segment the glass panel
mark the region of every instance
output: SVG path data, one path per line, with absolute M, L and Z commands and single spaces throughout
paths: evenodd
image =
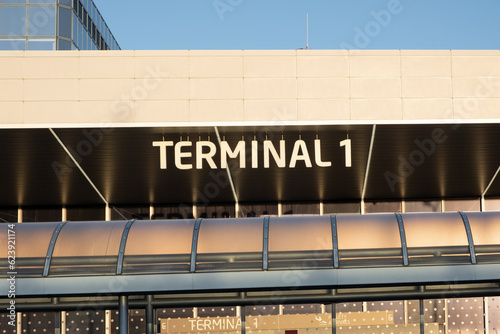
M 228 218 L 235 217 L 235 211 L 234 204 L 229 204 L 225 205 L 215 205 L 201 206 L 197 206 L 197 218 Z
M 133 219 L 138 220 L 150 220 L 150 214 L 149 216 L 150 209 L 148 205 L 144 205 L 142 206 L 113 206 L 111 210 L 111 219 L 114 220 L 125 220 L 125 219 L 129 220 Z
M 105 334 L 105 311 L 82 311 L 78 311 L 66 312 L 66 333 L 82 333 Z
M 181 204 L 182 205 L 170 206 L 154 206 L 154 213 L 151 218 L 152 219 L 194 219 L 193 212 L 193 206 L 189 205 Z
M 423 300 L 424 310 L 424 317 L 425 329 L 426 333 L 438 334 L 439 333 L 448 333 L 447 326 L 447 320 L 446 315 L 448 312 L 446 303 L 446 299 L 433 299 L 429 300 Z
M 305 334 L 309 332 L 319 334 L 328 334 L 332 333 L 331 318 L 331 310 L 328 312 L 324 305 L 316 304 L 293 304 L 291 305 L 269 305 L 249 306 L 245 307 L 247 333 L 252 333 L 283 334 L 287 333 L 294 334 Z
M 328 214 L 344 214 L 348 213 L 359 214 L 361 213 L 361 206 L 360 202 L 355 202 L 351 203 L 324 203 L 324 207 L 323 210 L 325 215 Z
M 162 309 L 157 309 L 156 311 L 156 315 L 157 323 L 160 324 L 162 319 L 179 319 L 192 318 L 193 316 L 193 308 L 164 308 Z
M 65 5 L 71 7 L 73 3 L 73 0 L 59 0 L 59 4 L 61 5 Z
M 397 220 L 394 214 L 381 214 L 377 215 L 345 215 L 337 216 L 337 225 L 340 265 L 342 267 L 376 266 L 379 265 L 402 265 L 401 240 Z
M 61 221 L 62 217 L 62 207 L 36 208 L 31 208 L 27 207 L 23 209 L 22 217 L 24 222 L 54 222 Z
M 124 265 L 124 273 L 146 273 L 169 272 L 189 271 L 193 232 L 195 220 L 162 220 L 160 221 L 135 221 L 130 230 L 125 250 Z
M 320 213 L 320 204 L 318 203 L 312 203 L 308 204 L 300 203 L 291 203 L 289 204 L 282 204 L 282 211 L 283 215 L 319 215 Z
M 500 211 L 500 199 L 485 199 L 485 211 Z
M 32 4 L 55 4 L 56 2 L 56 0 L 29 0 L 29 3 Z
M 237 314 L 238 307 L 234 306 L 226 307 L 197 307 L 197 317 L 185 317 L 189 314 L 191 316 L 195 313 L 188 309 L 168 309 L 158 310 L 157 314 L 159 327 L 160 329 L 159 333 L 199 333 L 238 334 L 241 330 L 241 318 Z M 249 324 L 247 318 L 247 328 Z
M 0 50 L 25 50 L 26 48 L 26 39 L 0 39 Z
M 72 206 L 67 208 L 67 221 L 94 221 L 105 220 L 105 206 Z
M 58 50 L 71 50 L 72 48 L 72 42 L 67 40 L 59 39 L 58 41 L 59 43 Z
M 22 313 L 21 321 L 22 331 L 24 333 L 55 333 L 55 320 L 59 313 L 53 312 L 30 312 L 28 313 Z
M 314 268 L 333 267 L 332 254 L 332 237 L 330 217 L 320 216 L 307 216 L 305 217 L 276 217 L 270 218 L 269 229 L 269 268 L 273 269 L 282 268 Z
M 15 224 L 13 229 L 15 233 L 10 236 L 8 231 L 10 228 L 8 224 L 0 224 L 0 249 L 8 249 L 8 240 L 15 241 L 16 251 L 16 270 L 19 276 L 40 276 L 42 275 L 48 248 L 54 231 L 59 223 L 24 223 L 22 224 Z M 7 252 L 2 252 L 4 258 L 0 260 L 0 266 L 2 274 L 8 272 Z
M 232 219 L 206 220 L 201 223 L 198 242 L 196 271 L 213 270 L 254 269 L 262 269 L 263 227 L 263 218 L 249 218 L 244 220 L 238 219 Z
M 479 263 L 487 262 L 492 263 L 496 263 L 500 262 L 500 212 L 485 212 L 481 213 L 467 213 L 473 237 L 477 259 Z
M 392 213 L 401 212 L 401 201 L 396 201 L 398 202 L 365 202 L 365 212 L 368 213 Z
M 10 319 L 8 314 L 4 313 L 3 313 L 1 314 L 0 315 L 0 333 L 8 333 L 17 334 L 17 330 L 16 326 L 12 326 L 9 322 L 13 321 Z
M 17 208 L 1 208 L 0 211 L 0 222 L 17 222 L 18 220 L 18 212 Z
M 406 201 L 405 204 L 405 213 L 420 212 L 441 212 L 442 210 L 442 201 Z
M 421 214 L 404 214 L 403 217 L 410 260 L 410 264 L 437 264 L 470 263 L 470 257 L 467 238 L 463 222 L 461 216 L 457 213 L 425 213 Z
M 494 297 L 485 297 L 485 303 L 488 321 L 487 326 L 488 330 L 487 333 L 496 333 L 500 332 L 500 296 Z
M 461 199 L 459 200 L 445 200 L 445 211 L 447 212 L 468 211 L 480 211 L 480 199 Z
M 465 333 L 484 333 L 483 308 L 483 298 L 461 298 L 459 299 L 447 299 L 446 304 L 448 317 L 445 325 L 447 325 L 445 328 L 447 333 L 454 333 L 458 334 Z
M 28 50 L 46 50 L 44 51 L 56 50 L 56 40 L 54 39 L 29 39 L 28 42 Z
M 72 10 L 61 7 L 59 7 L 59 36 L 70 38 L 71 38 L 72 28 Z
M 131 334 L 144 334 L 146 331 L 145 310 L 130 309 L 128 313 L 129 320 L 128 333 Z M 119 311 L 111 311 L 111 321 L 110 334 L 120 334 L 119 327 Z
M 0 6 L 0 35 L 11 36 L 26 36 L 26 6 Z
M 335 304 L 336 308 L 336 317 L 337 333 L 342 334 L 357 334 L 361 333 L 378 334 L 386 333 L 419 334 L 419 302 L 410 300 L 396 300 L 398 301 L 366 302 L 348 302 Z M 331 308 L 327 307 L 327 311 L 331 312 Z
M 265 204 L 241 204 L 241 202 L 239 206 L 240 212 L 240 217 L 260 217 L 267 216 L 278 215 L 278 207 L 277 203 Z
M 117 222 L 69 222 L 64 226 L 59 235 L 55 245 L 49 275 L 84 274 L 112 274 L 116 272 L 116 266 L 118 253 L 124 227 L 125 227 L 126 221 Z
M 28 34 L 31 36 L 56 36 L 56 6 L 29 6 L 29 11 Z
M 26 4 L 27 2 L 27 0 L 2 0 L 1 3 L 4 4 Z

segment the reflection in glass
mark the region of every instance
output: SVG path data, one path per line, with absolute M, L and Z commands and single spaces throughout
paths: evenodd
M 56 36 L 56 6 L 29 6 L 28 15 L 28 34 L 31 36 Z
M 56 40 L 54 39 L 29 39 L 28 42 L 28 50 L 56 50 Z
M 26 6 L 0 6 L 0 35 L 9 36 L 26 36 Z

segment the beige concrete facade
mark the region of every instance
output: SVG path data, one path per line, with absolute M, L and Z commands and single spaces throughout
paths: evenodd
M 411 122 L 500 121 L 500 50 L 450 50 L 362 50 L 208 51 L 108 51 L 0 52 L 0 125 L 5 127 L 86 126 L 107 126 L 164 124 L 169 125 L 231 124 L 358 123 Z

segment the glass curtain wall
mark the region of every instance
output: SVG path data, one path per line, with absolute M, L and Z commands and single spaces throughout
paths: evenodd
M 0 50 L 116 50 L 120 48 L 113 35 L 109 29 L 92 0 L 0 0 Z

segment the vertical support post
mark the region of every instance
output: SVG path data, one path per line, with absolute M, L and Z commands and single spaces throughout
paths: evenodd
M 320 209 L 320 214 L 321 216 L 324 215 L 324 205 L 323 201 L 320 201 L 319 207 Z
M 105 334 L 111 334 L 111 312 L 110 310 L 106 310 L 105 313 Z
M 61 221 L 67 221 L 67 210 L 66 206 L 64 206 L 62 207 L 61 216 Z
M 153 204 L 150 204 L 149 209 L 149 220 L 151 220 L 154 214 L 154 208 Z
M 241 324 L 241 334 L 246 334 L 246 321 L 245 310 L 245 306 L 241 306 L 240 308 Z
M 147 303 L 146 308 L 146 334 L 155 334 L 154 319 L 154 310 L 152 302 L 153 302 L 153 296 L 151 295 L 147 295 L 146 298 Z
M 65 334 L 67 332 L 66 319 L 66 311 L 62 311 L 60 312 L 61 318 L 61 334 Z
M 193 203 L 192 208 L 193 217 L 196 219 L 198 218 L 197 210 L 197 206 L 198 205 L 194 204 Z
M 445 317 L 444 325 L 445 329 L 445 333 L 448 333 L 449 323 L 449 315 L 448 304 L 448 300 L 446 299 L 444 299 L 444 303 Z
M 338 245 L 337 226 L 336 215 L 332 215 L 330 216 L 331 222 L 332 237 L 333 257 L 333 264 L 334 268 L 339 268 L 339 256 Z
M 16 321 L 17 319 L 16 330 L 17 328 L 17 333 L 21 334 L 22 332 L 22 312 L 17 312 L 16 314 L 17 316 Z
M 336 334 L 336 304 L 332 302 L 331 307 L 332 330 L 332 334 Z
M 61 334 L 61 312 L 55 312 L 54 319 L 54 334 Z M 59 303 L 59 298 L 55 297 L 53 297 L 52 300 L 52 304 L 56 305 L 57 304 Z
M 17 222 L 20 223 L 24 222 L 23 221 L 23 211 L 21 206 L 19 206 L 18 209 L 18 218 Z
M 363 198 L 360 203 L 360 207 L 361 215 L 364 215 L 365 213 L 365 203 Z
M 239 218 L 239 202 L 235 202 L 235 218 Z
M 484 318 L 483 325 L 484 323 L 485 334 L 489 334 L 490 333 L 489 328 L 489 312 L 488 297 L 483 297 L 483 310 Z
M 481 212 L 485 212 L 486 211 L 485 204 L 485 200 L 484 196 L 481 196 L 480 201 L 480 210 Z
M 128 296 L 124 295 L 120 295 L 122 296 L 119 296 L 119 334 L 128 334 L 128 322 L 129 324 L 128 317 Z
M 111 221 L 111 207 L 108 205 L 106 205 L 105 208 L 105 221 Z
M 269 251 L 269 216 L 264 217 L 263 228 L 263 262 L 262 269 L 264 270 L 268 270 L 269 260 L 268 249 Z
M 278 216 L 281 217 L 282 215 L 282 203 L 280 202 L 278 202 Z
M 421 299 L 419 300 L 420 318 L 420 334 L 425 334 L 425 326 L 424 309 L 424 303 L 423 299 Z

